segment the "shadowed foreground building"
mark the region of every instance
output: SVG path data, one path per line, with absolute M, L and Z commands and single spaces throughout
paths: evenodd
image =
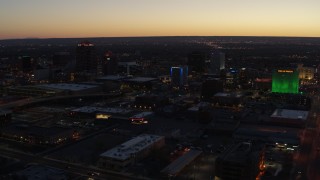
M 0 127 L 1 127 L 10 122 L 11 121 L 12 111 L 1 109 L 0 110 Z
M 13 175 L 13 179 L 18 180 L 45 180 L 67 180 L 68 178 L 63 170 L 54 168 L 52 167 L 40 165 L 32 165 L 34 166 L 30 166 L 23 170 L 19 171 Z
M 228 149 L 216 159 L 215 166 L 216 177 L 220 178 L 220 180 L 255 180 L 259 173 L 260 157 L 260 151 L 254 151 L 251 143 L 241 142 L 243 143 L 236 144 L 232 146 Z

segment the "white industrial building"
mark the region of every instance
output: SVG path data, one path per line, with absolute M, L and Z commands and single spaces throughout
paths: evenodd
M 129 166 L 133 164 L 137 161 L 145 157 L 149 154 L 150 150 L 154 148 L 159 148 L 165 145 L 165 138 L 162 136 L 146 134 L 142 134 L 128 141 L 109 150 L 101 154 L 98 162 L 98 166 L 101 168 L 106 168 L 120 170 L 125 167 Z

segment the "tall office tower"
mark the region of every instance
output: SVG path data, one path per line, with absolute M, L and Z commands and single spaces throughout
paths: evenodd
M 97 60 L 96 55 L 95 48 L 93 44 L 89 42 L 81 42 L 83 43 L 79 43 L 76 50 L 76 72 L 81 73 L 83 72 L 88 73 L 96 73 L 97 69 Z
M 197 52 L 195 51 L 188 55 L 188 66 L 190 69 L 190 71 L 193 71 L 199 73 L 203 73 L 205 70 L 205 54 L 201 52 Z
M 52 64 L 54 68 L 58 68 L 56 67 L 62 68 L 66 66 L 67 64 L 71 63 L 73 59 L 72 58 L 71 54 L 68 52 L 58 52 L 54 54 L 52 58 Z
M 22 71 L 25 73 L 29 73 L 33 71 L 35 67 L 35 60 L 29 56 L 23 56 L 21 60 L 22 60 Z
M 182 86 L 187 84 L 188 72 L 188 66 L 179 66 L 177 67 L 171 67 L 171 80 L 173 85 L 176 86 Z
M 210 60 L 209 73 L 214 74 L 220 75 L 221 71 L 221 70 L 225 69 L 225 53 L 215 51 L 210 53 Z
M 98 64 L 98 60 L 96 56 L 95 48 L 93 44 L 89 42 L 82 42 L 77 45 L 76 54 L 76 61 L 74 79 L 76 81 L 84 81 L 92 79 L 97 75 Z
M 299 75 L 298 71 L 293 70 L 289 69 L 281 69 L 273 72 L 272 79 L 272 92 L 275 93 L 288 93 L 297 94 L 299 91 Z
M 116 57 L 115 57 L 111 51 L 107 51 L 104 56 L 102 60 L 102 73 L 105 75 L 112 75 L 117 74 L 118 64 Z

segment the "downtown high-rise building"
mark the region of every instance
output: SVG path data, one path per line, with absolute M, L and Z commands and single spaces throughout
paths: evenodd
M 104 55 L 102 59 L 101 65 L 102 67 L 102 74 L 107 75 L 112 75 L 117 74 L 118 66 L 118 62 L 116 58 L 111 51 L 107 51 Z
M 56 52 L 52 57 L 52 64 L 54 68 L 60 67 L 58 68 L 63 68 L 68 64 L 72 63 L 73 58 L 72 57 L 70 53 L 68 52 Z
M 89 79 L 97 75 L 98 60 L 96 56 L 96 52 L 95 49 L 94 44 L 93 44 L 89 42 L 82 42 L 77 45 L 76 54 L 75 74 L 75 79 L 78 80 L 85 80 Z
M 299 91 L 299 75 L 298 71 L 291 69 L 277 69 L 279 70 L 275 70 L 272 75 L 272 92 L 275 93 L 286 93 L 297 94 Z
M 22 66 L 22 71 L 25 73 L 31 73 L 34 69 L 36 64 L 34 59 L 32 57 L 28 56 L 24 56 L 21 58 Z
M 83 43 L 79 43 L 76 50 L 76 64 L 75 68 L 76 72 L 81 73 L 83 72 L 88 73 L 96 73 L 97 69 L 97 59 L 94 45 L 92 43 L 88 42 L 81 42 Z
M 214 51 L 215 52 L 211 52 L 209 58 L 210 58 L 209 73 L 212 74 L 220 75 L 221 71 L 221 70 L 225 69 L 225 53 Z
M 206 67 L 205 62 L 205 53 L 197 51 L 196 51 L 192 52 L 192 53 L 188 55 L 188 64 L 187 64 L 190 69 L 190 73 L 192 70 L 192 72 L 199 73 L 203 73 L 205 70 L 205 65 Z
M 171 81 L 174 86 L 182 86 L 187 85 L 188 73 L 188 66 L 178 66 L 176 67 L 171 67 L 171 73 L 170 71 L 171 77 Z

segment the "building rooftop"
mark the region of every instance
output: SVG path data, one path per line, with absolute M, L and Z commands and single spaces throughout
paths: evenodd
M 262 140 L 266 142 L 285 142 L 289 144 L 291 143 L 294 144 L 299 144 L 299 140 L 298 133 L 299 135 L 299 130 L 295 128 L 286 128 L 274 126 L 250 126 L 246 125 L 248 126 L 243 126 L 237 129 L 234 134 L 235 137 L 245 138 L 246 137 L 252 139 L 258 139 Z
M 121 80 L 125 78 L 125 76 L 111 75 L 106 75 L 108 76 L 103 76 L 96 79 L 99 80 L 104 80 L 117 81 Z
M 208 106 L 211 104 L 207 102 L 201 102 L 196 105 L 192 107 L 188 108 L 188 111 L 199 111 L 199 108 L 202 107 Z
M 164 138 L 163 136 L 152 135 L 148 134 L 142 134 L 128 141 L 109 150 L 99 155 L 102 157 L 110 158 L 115 159 L 122 161 L 123 161 L 132 157 L 134 154 L 139 152 L 154 144 L 156 142 Z
M 51 179 L 55 179 L 66 180 L 67 178 L 64 171 L 59 169 L 54 168 L 41 165 L 33 165 L 35 166 L 31 166 L 21 171 L 17 172 L 18 177 L 19 176 L 26 177 L 26 179 L 35 180 L 39 179 L 40 180 L 46 179 L 50 180 Z
M 295 110 L 283 109 L 276 109 L 271 116 L 273 118 L 279 118 L 290 119 L 301 120 L 305 121 L 307 119 L 308 115 L 308 111 Z
M 185 154 L 174 161 L 162 170 L 161 173 L 164 173 L 173 176 L 177 175 L 177 174 L 183 170 L 183 168 L 189 164 L 195 159 L 202 153 L 202 151 L 196 150 L 191 150 Z
M 220 159 L 221 158 L 228 161 L 239 162 L 246 162 L 248 158 L 250 158 L 251 151 L 252 147 L 252 144 L 251 143 L 243 142 L 241 143 L 240 143 L 233 145 L 222 154 L 220 155 Z
M 48 89 L 66 90 L 73 91 L 78 91 L 94 88 L 98 87 L 94 85 L 77 84 L 60 83 L 55 83 L 57 84 L 45 84 L 37 85 L 37 87 Z
M 157 78 L 145 77 L 132 77 L 134 78 L 126 79 L 126 81 L 133 82 L 137 82 L 141 83 L 148 82 L 156 80 L 159 80 Z
M 243 96 L 243 94 L 241 93 L 226 93 L 221 92 L 217 93 L 213 96 L 216 97 L 234 97 L 238 98 Z
M 130 118 L 141 118 L 153 115 L 154 113 L 150 111 L 146 111 L 148 112 L 142 112 L 134 115 Z
M 85 106 L 71 110 L 74 112 L 89 113 L 103 112 L 105 113 L 122 114 L 127 114 L 131 112 L 132 112 L 132 110 L 121 108 L 114 108 L 110 107 L 106 108 L 90 106 Z
M 118 65 L 121 66 L 134 66 L 139 65 L 134 61 L 121 61 L 123 62 L 118 62 Z

